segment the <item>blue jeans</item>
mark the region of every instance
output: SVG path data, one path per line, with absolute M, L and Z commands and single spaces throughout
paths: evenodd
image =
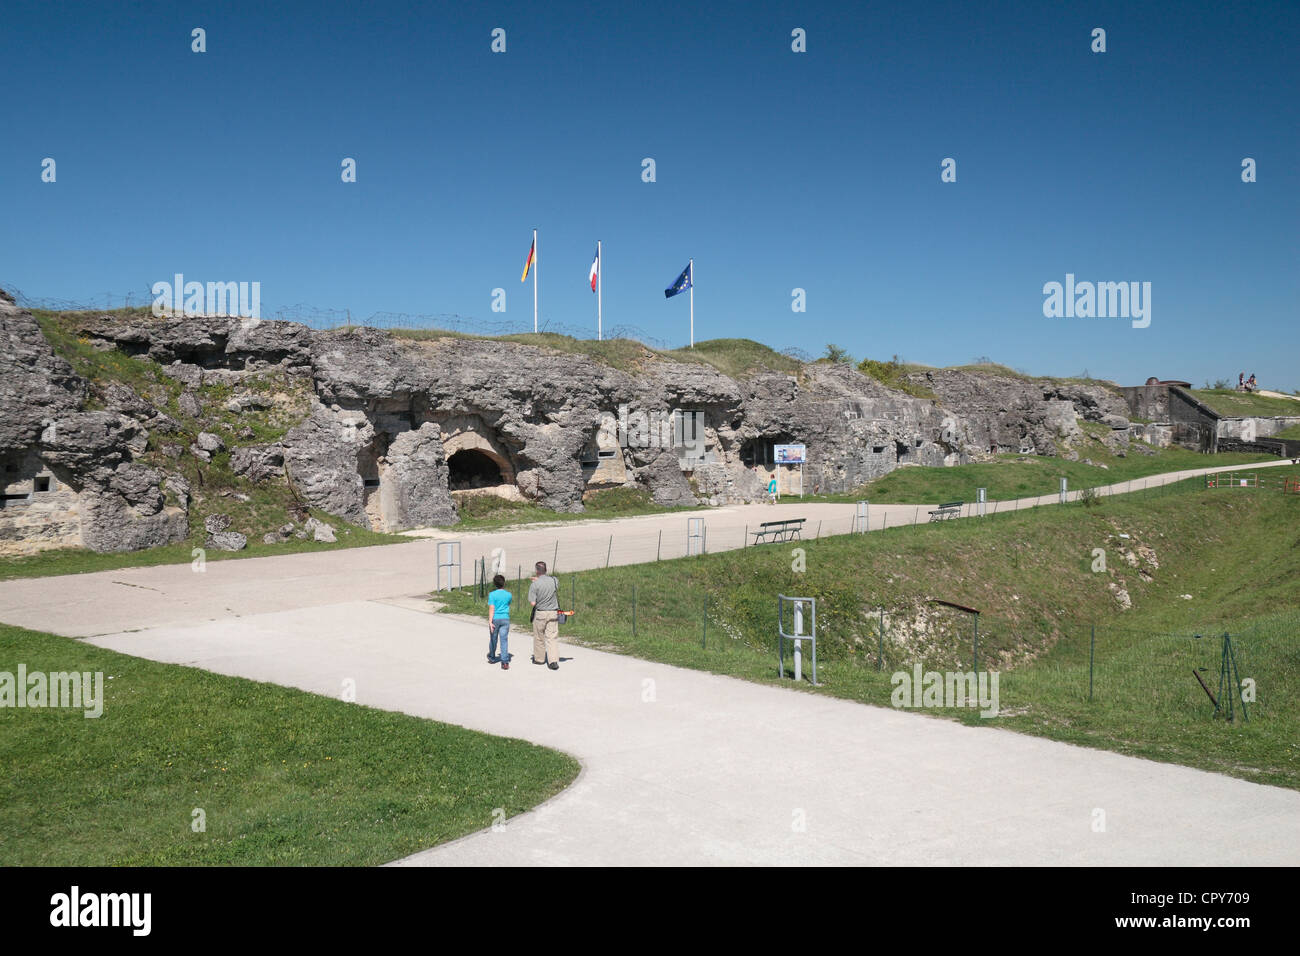
M 497 659 L 497 650 L 498 638 L 500 642 L 500 654 L 499 659 L 506 662 L 510 662 L 511 656 L 508 651 L 508 636 L 510 625 L 509 620 L 499 621 L 494 620 L 490 629 L 490 634 L 488 656 Z

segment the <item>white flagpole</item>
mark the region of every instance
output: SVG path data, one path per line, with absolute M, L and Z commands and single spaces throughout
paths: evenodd
M 538 333 L 538 291 L 539 251 L 537 245 L 537 230 L 534 229 L 533 253 L 534 257 L 533 267 L 534 275 L 534 332 Z
M 693 315 L 693 290 L 694 286 L 693 257 L 689 261 L 690 295 L 690 346 L 693 350 L 693 330 L 694 326 Z
M 602 297 L 603 275 L 603 264 L 601 250 L 601 241 L 598 239 L 597 260 L 597 276 L 598 316 L 598 341 L 603 339 L 602 320 Z

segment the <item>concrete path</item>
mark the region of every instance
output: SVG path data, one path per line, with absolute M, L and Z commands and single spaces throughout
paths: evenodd
M 583 648 L 562 646 L 563 666 L 555 672 L 528 663 L 531 642 L 524 632 L 513 637 L 515 664 L 508 673 L 486 663 L 484 625 L 377 602 L 352 602 L 93 638 L 92 643 L 130 654 L 336 695 L 347 678 L 355 681 L 358 702 L 533 741 L 576 755 L 584 769 L 575 784 L 543 807 L 490 829 L 398 862 L 404 865 L 904 864 L 909 865 L 1275 865 L 1300 863 L 1300 794 L 1203 772 L 1084 749 L 1005 731 L 980 728 L 677 668 Z
M 410 596 L 434 590 L 437 541 L 461 541 L 463 583 L 471 583 L 474 561 L 501 547 L 509 577 L 530 576 L 532 563 L 543 559 L 563 573 L 612 565 L 627 565 L 686 555 L 687 516 L 704 518 L 709 552 L 739 549 L 760 522 L 784 518 L 807 518 L 803 538 L 848 533 L 854 528 L 855 505 L 788 502 L 775 506 L 751 505 L 617 519 L 523 525 L 514 530 L 466 533 L 453 530 L 416 532 L 410 544 L 208 562 L 200 574 L 190 564 L 132 568 L 61 577 L 0 581 L 0 622 L 79 637 L 164 625 L 177 625 L 357 600 Z M 928 521 L 928 505 L 871 504 L 871 529 Z M 1179 472 L 1108 486 L 1105 494 L 1122 494 L 1213 471 L 1266 469 L 1276 465 L 1262 464 Z M 989 514 L 1058 503 L 1056 495 L 987 504 Z

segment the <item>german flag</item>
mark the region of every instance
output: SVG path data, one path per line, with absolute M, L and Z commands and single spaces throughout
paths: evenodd
M 526 281 L 527 277 L 535 262 L 535 249 L 536 239 L 534 239 L 529 251 L 521 278 L 521 282 Z

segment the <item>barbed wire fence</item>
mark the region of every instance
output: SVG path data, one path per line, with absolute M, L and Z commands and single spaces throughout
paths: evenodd
M 444 313 L 421 313 L 378 311 L 364 316 L 347 309 L 323 308 L 304 303 L 295 303 L 263 311 L 262 320 L 295 322 L 319 331 L 353 328 L 373 328 L 393 332 L 443 332 L 461 335 L 492 337 L 533 334 L 530 321 Z M 157 297 L 148 287 L 138 290 L 97 293 L 81 300 L 29 295 L 11 283 L 0 281 L 0 288 L 8 292 L 21 308 L 60 312 L 109 312 L 150 308 Z M 631 324 L 619 324 L 608 329 L 604 340 L 631 340 L 659 351 L 673 351 L 684 347 L 684 343 L 676 343 Z M 585 340 L 594 340 L 593 329 L 544 318 L 539 323 L 538 332 Z M 779 350 L 783 355 L 801 362 L 812 362 L 814 357 L 799 347 L 791 346 Z

